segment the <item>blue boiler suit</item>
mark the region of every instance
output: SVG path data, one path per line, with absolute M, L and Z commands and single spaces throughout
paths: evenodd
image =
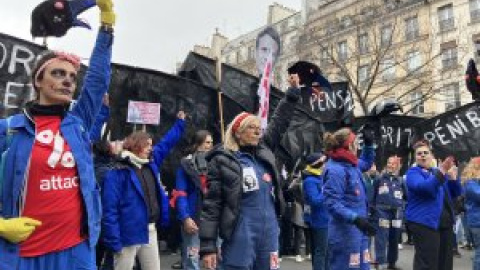
M 356 166 L 344 161 L 330 159 L 327 163 L 324 172 L 325 185 L 324 186 L 325 204 L 330 215 L 330 219 L 328 229 L 328 241 L 330 270 L 339 270 L 354 269 L 369 270 L 370 254 L 368 250 L 368 237 L 361 232 L 352 222 L 359 216 L 367 218 L 367 201 L 366 190 L 362 176 L 362 172 L 366 171 L 372 166 L 375 155 L 375 151 L 373 147 L 364 146 L 362 153 Z
M 398 246 L 403 217 L 403 206 L 405 191 L 405 189 L 401 179 L 397 176 L 388 173 L 384 173 L 378 179 L 374 186 L 373 203 L 374 208 L 376 211 L 375 215 L 378 226 L 378 230 L 375 239 L 375 246 L 376 262 L 379 264 L 389 264 L 394 265 L 398 259 Z
M 278 244 L 279 230 L 273 197 L 272 173 L 259 161 L 250 155 L 242 152 L 236 152 L 235 155 L 241 163 L 243 179 L 243 194 L 241 200 L 240 212 L 236 227 L 230 240 L 223 242 L 222 249 L 223 269 L 228 270 L 268 270 L 279 269 L 278 264 Z

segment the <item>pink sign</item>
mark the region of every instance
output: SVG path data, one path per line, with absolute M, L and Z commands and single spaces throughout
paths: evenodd
M 140 124 L 147 124 L 158 125 L 160 122 L 160 111 L 161 103 L 152 103 L 136 101 L 129 101 L 128 106 L 127 122 L 131 123 Z

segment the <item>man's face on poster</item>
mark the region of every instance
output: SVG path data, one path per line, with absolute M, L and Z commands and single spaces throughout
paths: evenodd
M 259 75 L 262 74 L 269 55 L 271 52 L 272 54 L 272 62 L 274 63 L 276 62 L 279 50 L 279 44 L 269 35 L 267 34 L 260 37 L 259 37 L 258 41 L 258 45 L 256 49 L 256 62 L 257 70 Z

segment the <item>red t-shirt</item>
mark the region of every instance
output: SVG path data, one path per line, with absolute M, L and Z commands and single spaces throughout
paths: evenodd
M 22 216 L 33 218 L 41 221 L 42 225 L 38 227 L 28 239 L 20 244 L 20 257 L 27 257 L 39 256 L 51 252 L 60 251 L 76 245 L 85 239 L 81 234 L 81 226 L 83 211 L 82 198 L 79 186 L 79 180 L 75 160 L 70 148 L 60 132 L 61 118 L 56 116 L 35 116 L 36 136 L 31 155 L 29 168 L 27 176 L 25 202 Z

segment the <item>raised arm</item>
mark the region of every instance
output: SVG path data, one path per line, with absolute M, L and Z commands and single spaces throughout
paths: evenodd
M 115 15 L 112 9 L 113 5 L 111 0 L 97 0 L 97 4 L 101 11 L 101 21 L 102 25 L 99 30 L 94 48 L 90 59 L 89 66 L 85 75 L 83 87 L 77 102 L 73 108 L 72 113 L 82 119 L 86 130 L 90 130 L 100 109 L 101 102 L 102 98 L 109 88 L 111 72 L 111 61 L 113 38 L 113 25 L 115 21 Z
M 185 129 L 185 114 L 181 110 L 177 116 L 178 118 L 172 127 L 163 137 L 153 148 L 153 159 L 156 165 L 160 168 L 164 160 L 169 153 L 175 146 L 183 136 Z
M 104 103 L 103 103 L 99 112 L 95 120 L 95 122 L 90 131 L 90 139 L 92 143 L 94 143 L 100 141 L 102 129 L 104 125 L 108 120 L 110 116 L 110 110 L 108 106 Z

